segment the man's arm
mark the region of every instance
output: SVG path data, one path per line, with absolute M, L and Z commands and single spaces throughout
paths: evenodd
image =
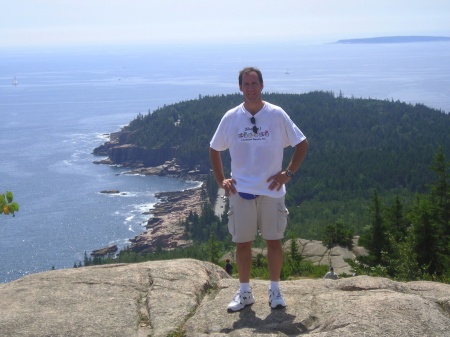
M 210 161 L 216 181 L 219 186 L 225 190 L 225 194 L 228 196 L 232 193 L 236 193 L 236 190 L 234 186 L 236 180 L 230 179 L 226 179 L 223 171 L 223 167 L 220 152 L 215 150 L 210 147 L 209 150 Z
M 307 138 L 300 143 L 296 145 L 295 149 L 290 162 L 286 169 L 291 171 L 294 173 L 299 169 L 306 155 L 309 145 Z
M 295 149 L 290 162 L 287 169 L 294 173 L 299 169 L 306 155 L 309 145 L 307 139 L 304 139 L 303 141 L 295 146 Z M 291 178 L 285 174 L 285 171 L 282 171 L 270 177 L 269 177 L 267 181 L 270 182 L 269 189 L 272 190 L 276 189 L 279 191 L 282 187 L 282 185 L 287 183 Z

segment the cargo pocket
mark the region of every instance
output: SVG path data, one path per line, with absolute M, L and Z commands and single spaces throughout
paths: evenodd
M 285 230 L 287 226 L 287 222 L 288 214 L 289 214 L 288 210 L 285 206 L 284 203 L 280 203 L 278 206 L 278 212 L 277 227 L 277 231 L 283 233 L 284 233 Z
M 234 208 L 232 207 L 231 206 L 227 214 L 228 216 L 228 230 L 230 234 L 234 237 L 235 231 L 235 217 Z

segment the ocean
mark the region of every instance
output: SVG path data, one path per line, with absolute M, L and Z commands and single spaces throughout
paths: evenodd
M 169 104 L 197 98 L 201 95 L 218 95 L 238 92 L 237 79 L 238 71 L 245 66 L 258 66 L 263 72 L 266 92 L 301 93 L 317 90 L 331 91 L 345 96 L 397 100 L 413 104 L 420 103 L 446 112 L 450 112 L 450 42 L 362 45 L 281 43 L 277 45 L 189 46 L 117 46 L 17 49 L 0 49 L 0 192 L 12 191 L 21 208 L 16 217 L 0 215 L 0 282 L 9 282 L 28 274 L 53 269 L 71 268 L 83 260 L 85 253 L 113 244 L 123 248 L 128 245 L 128 240 L 141 233 L 155 203 L 156 192 L 181 190 L 198 186 L 198 182 L 168 177 L 156 177 L 123 174 L 127 168 L 92 164 L 99 158 L 92 155 L 93 149 L 108 140 L 108 133 L 117 131 L 137 116 Z M 101 194 L 101 190 L 117 189 L 122 192 L 118 195 Z M 302 129 L 307 135 L 307 126 L 300 123 Z

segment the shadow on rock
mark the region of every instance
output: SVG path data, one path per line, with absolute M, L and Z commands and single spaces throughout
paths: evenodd
M 294 323 L 295 316 L 287 313 L 285 309 L 272 310 L 270 314 L 264 319 L 257 317 L 255 311 L 254 312 L 250 306 L 239 312 L 239 320 L 233 323 L 233 328 L 226 328 L 221 330 L 222 333 L 230 333 L 235 330 L 246 329 L 253 329 L 253 333 L 272 333 L 277 331 L 288 335 L 292 335 L 304 333 L 308 331 L 307 327 L 300 322 Z

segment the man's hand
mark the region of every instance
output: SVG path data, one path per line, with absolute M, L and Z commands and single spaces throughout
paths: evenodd
M 267 182 L 270 182 L 269 187 L 270 190 L 274 190 L 275 188 L 278 192 L 282 187 L 282 186 L 288 182 L 291 178 L 285 175 L 284 171 L 282 171 L 272 176 L 267 179 Z
M 229 196 L 230 194 L 234 194 L 237 192 L 235 186 L 236 182 L 234 179 L 230 178 L 228 179 L 224 179 L 220 185 L 225 191 L 226 196 Z

